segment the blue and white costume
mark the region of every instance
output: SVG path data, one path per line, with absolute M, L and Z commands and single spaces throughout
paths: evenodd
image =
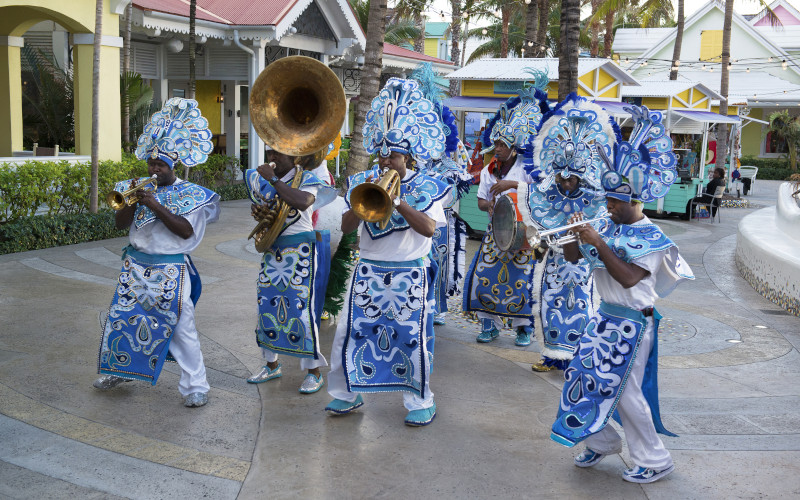
M 621 438 L 608 423 L 612 416 L 620 416 L 631 458 L 646 476 L 658 471 L 672 471 L 672 459 L 656 432 L 672 435 L 661 425 L 657 389 L 657 333 L 660 316 L 653 306 L 656 299 L 668 295 L 681 280 L 693 278 L 691 270 L 679 254 L 676 245 L 654 224 L 644 217 L 633 224 L 621 225 L 608 221 L 599 232 L 613 252 L 624 261 L 638 266 L 650 273 L 631 288 L 625 288 L 608 273 L 594 246 L 582 245 L 580 250 L 590 266 L 602 301 L 598 311 L 587 325 L 574 358 L 565 371 L 565 380 L 557 418 L 552 427 L 551 439 L 568 447 L 584 440 L 588 449 L 601 454 L 612 454 L 621 452 Z M 633 200 L 648 202 L 665 195 L 675 178 L 675 158 L 659 112 L 648 111 L 646 107 L 631 106 L 630 111 L 636 121 L 629 141 L 615 144 L 613 160 L 606 158 L 609 169 L 601 179 L 607 197 L 629 202 Z
M 193 235 L 185 239 L 173 233 L 144 204 L 137 207 L 130 230 L 130 245 L 124 250 L 122 268 L 100 344 L 98 373 L 129 379 L 145 380 L 156 383 L 169 353 L 181 367 L 179 390 L 183 397 L 197 392 L 206 393 L 209 389 L 194 317 L 194 309 L 201 292 L 200 278 L 189 256 L 201 243 L 207 223 L 216 221 L 219 215 L 219 195 L 187 181 L 177 179 L 172 185 L 158 186 L 153 194 L 157 200 L 171 212 L 186 219 L 192 225 Z M 153 116 L 139 139 L 136 154 L 140 159 L 159 158 L 172 168 L 178 160 L 189 167 L 204 162 L 213 147 L 206 120 L 200 115 L 196 101 L 173 97 Z M 116 190 L 123 191 L 130 186 L 129 180 L 117 184 Z
M 267 363 L 275 363 L 280 353 L 299 357 L 301 369 L 308 370 L 327 365 L 327 361 L 320 351 L 319 331 L 330 267 L 330 235 L 328 231 L 316 232 L 312 224 L 312 213 L 331 202 L 336 196 L 335 189 L 309 171 L 303 171 L 298 189 L 314 196 L 314 203 L 302 211 L 289 206 L 288 214 L 276 241 L 263 255 L 260 271 L 256 282 L 259 317 L 256 329 L 256 342 L 262 349 L 262 355 Z M 260 196 L 268 199 L 278 196 L 275 188 L 254 169 L 248 169 L 245 174 L 246 185 L 251 202 L 258 204 L 262 203 Z M 292 182 L 296 169 L 292 169 L 280 179 L 289 186 Z
M 433 290 L 434 270 L 428 262 L 432 239 L 415 231 L 396 210 L 384 229 L 375 223 L 359 222 L 360 251 L 348 289 L 346 302 L 338 323 L 332 349 L 328 391 L 337 400 L 351 403 L 356 401 L 360 393 L 403 391 L 405 407 L 410 411 L 423 410 L 435 407 L 429 379 L 433 360 Z M 364 146 L 369 153 L 378 152 L 385 157 L 395 150 L 424 160 L 442 155 L 444 148 L 444 134 L 432 103 L 423 97 L 415 81 L 392 78 L 373 101 L 364 126 Z M 401 183 L 400 197 L 415 209 L 431 218 L 439 228 L 446 224 L 442 201 L 450 192 L 448 184 L 408 169 Z M 347 207 L 351 189 L 365 180 L 367 176 L 380 174 L 378 168 L 352 176 L 348 181 Z
M 534 306 L 531 295 L 533 266 L 536 262 L 532 250 L 525 249 L 514 252 L 504 252 L 499 250 L 494 242 L 491 225 L 485 233 L 480 249 L 476 254 L 465 278 L 463 307 L 464 311 L 474 311 L 482 321 L 484 331 L 502 328 L 501 317 L 511 318 L 513 326 L 519 329 L 530 326 Z M 529 154 L 530 141 L 548 108 L 545 93 L 536 87 L 519 90 L 520 97 L 512 98 L 505 102 L 487 127 L 482 139 L 485 147 L 490 147 L 497 141 L 501 141 L 518 152 Z M 494 160 L 482 170 L 477 198 L 491 202 L 495 201 L 490 189 L 500 180 L 498 162 Z M 518 154 L 515 163 L 501 179 L 529 184 L 534 179 L 526 172 L 524 154 Z M 516 193 L 516 189 L 510 189 L 497 196 Z
M 603 109 L 585 99 L 572 95 L 544 116 L 538 134 L 533 141 L 533 161 L 525 168 L 540 179 L 538 183 L 529 185 L 519 184 L 518 208 L 527 226 L 534 226 L 541 231 L 566 226 L 574 213 L 582 213 L 587 220 L 605 215 L 605 195 L 600 188 L 600 180 L 607 167 L 596 148 L 603 148 L 606 157 L 611 154 L 618 135 L 616 125 Z M 533 290 L 535 329 L 541 332 L 539 339 L 543 365 L 564 369 L 572 358 L 581 335 L 599 303 L 588 264 L 570 262 L 565 259 L 561 248 L 557 246 L 547 249 L 541 261 L 534 267 Z M 557 174 L 564 178 L 575 176 L 581 181 L 577 188 L 567 194 L 556 180 Z

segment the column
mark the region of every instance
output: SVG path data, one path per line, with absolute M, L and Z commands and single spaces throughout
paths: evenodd
M 22 108 L 21 64 L 20 49 L 24 43 L 23 38 L 14 36 L 0 36 L 0 156 L 12 156 L 12 152 L 16 150 L 22 150 L 23 127 Z
M 121 159 L 121 140 L 120 95 L 119 78 L 121 37 L 103 35 L 100 51 L 100 67 L 99 98 L 101 105 L 99 120 L 99 144 L 98 155 L 101 160 L 113 160 L 117 161 Z M 74 85 L 75 133 L 76 155 L 91 155 L 92 127 L 92 98 L 94 57 L 93 52 L 93 44 L 94 34 L 77 34 L 73 35 L 74 55 Z
M 254 169 L 264 163 L 264 152 L 265 146 L 263 141 L 257 134 L 253 125 L 252 117 L 251 117 L 249 130 L 248 143 L 248 156 L 249 160 L 248 167 Z M 258 76 L 265 67 L 266 56 L 265 53 L 265 41 L 253 41 L 253 48 L 254 53 L 251 58 L 250 90 L 252 95 L 253 84 Z

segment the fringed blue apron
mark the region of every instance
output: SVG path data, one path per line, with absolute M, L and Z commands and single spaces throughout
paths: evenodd
M 330 235 L 328 231 L 321 232 L 309 231 L 289 236 L 281 236 L 264 254 L 257 283 L 259 319 L 256 330 L 256 338 L 258 345 L 274 352 L 315 359 L 319 359 L 319 327 L 329 275 L 330 251 Z
M 183 295 L 187 291 L 182 288 L 184 277 L 188 272 L 190 283 L 190 298 L 196 304 L 201 292 L 200 278 L 190 258 L 184 254 L 164 255 L 153 255 L 140 252 L 128 246 L 123 251 L 123 264 L 104 330 L 99 352 L 98 373 L 130 379 L 150 381 L 155 386 L 168 355 L 169 344 L 181 315 Z
M 411 392 L 422 398 L 428 397 L 425 393 L 426 381 L 433 359 L 433 318 L 431 307 L 433 296 L 433 266 L 423 266 L 423 259 L 403 262 L 394 262 L 360 259 L 355 267 L 351 285 L 351 294 L 345 318 L 347 322 L 347 333 L 342 351 L 342 363 L 349 392 L 381 392 L 404 391 Z
M 452 209 L 447 209 L 444 214 L 449 225 L 444 227 L 436 227 L 432 240 L 432 246 L 430 256 L 431 264 L 436 266 L 436 271 L 432 286 L 435 303 L 435 314 L 440 314 L 448 311 L 447 301 L 448 293 L 448 280 L 450 273 L 449 243 L 450 237 L 449 231 L 450 219 L 452 215 Z

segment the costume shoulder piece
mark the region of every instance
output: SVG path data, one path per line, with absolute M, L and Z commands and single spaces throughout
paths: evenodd
M 401 198 L 417 210 L 423 212 L 431 208 L 435 202 L 440 201 L 449 195 L 452 188 L 447 182 L 427 176 L 416 171 L 408 178 L 401 182 Z M 365 226 L 374 240 L 388 235 L 394 232 L 407 230 L 411 227 L 406 220 L 395 210 L 392 214 L 387 226 L 381 230 L 376 223 L 365 223 Z M 347 181 L 347 192 L 345 199 L 347 206 L 351 209 L 350 196 L 352 188 L 364 182 L 368 176 L 375 178 L 380 176 L 381 172 L 380 168 L 376 166 L 371 170 L 362 172 L 350 176 Z
M 159 203 L 165 207 L 174 215 L 185 216 L 202 209 L 207 206 L 219 202 L 219 195 L 211 190 L 187 181 L 180 180 L 169 186 L 158 186 L 153 193 Z M 156 216 L 148 207 L 141 205 L 135 210 L 134 225 L 139 228 L 157 220 Z M 115 191 L 126 190 L 130 185 L 130 180 L 116 183 Z M 147 178 L 137 179 L 137 184 L 144 182 Z
M 662 232 L 658 226 L 648 220 L 644 223 L 639 223 L 630 225 L 624 224 L 616 224 L 609 220 L 603 223 L 598 231 L 612 251 L 622 260 L 629 263 L 638 258 L 676 246 L 674 242 Z M 581 251 L 594 267 L 605 267 L 603 263 L 598 257 L 598 251 L 591 245 L 581 245 Z

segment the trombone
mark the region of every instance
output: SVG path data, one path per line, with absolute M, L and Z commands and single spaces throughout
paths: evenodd
M 113 209 L 118 211 L 127 206 L 135 205 L 141 197 L 141 193 L 139 191 L 144 190 L 153 191 L 157 186 L 157 175 L 153 174 L 150 178 L 140 184 L 134 186 L 127 190 L 122 192 L 116 191 L 111 191 L 106 197 L 107 204 Z

